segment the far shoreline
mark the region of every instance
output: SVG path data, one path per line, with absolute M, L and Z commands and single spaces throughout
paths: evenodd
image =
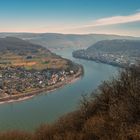
M 74 58 L 79 59 L 90 61 L 92 61 L 96 63 L 100 63 L 108 65 L 119 68 L 127 68 L 128 66 L 117 63 L 112 63 L 103 61 L 99 59 L 91 59 L 84 57 L 78 57 L 80 56 L 76 57 L 78 56 L 73 56 Z
M 50 93 L 60 88 L 64 87 L 64 86 L 72 83 L 75 82 L 80 79 L 83 75 L 83 68 L 82 66 L 77 64 L 78 70 L 79 71 L 75 74 L 71 76 L 68 76 L 67 79 L 63 80 L 65 81 L 59 82 L 54 85 L 39 89 L 23 94 L 20 94 L 7 97 L 1 98 L 0 99 L 0 105 L 3 104 L 17 102 L 19 102 L 30 99 L 38 95 L 44 93 L 42 92 L 46 92 L 46 94 Z

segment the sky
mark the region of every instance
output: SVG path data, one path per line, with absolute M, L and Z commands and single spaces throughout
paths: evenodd
M 99 34 L 112 34 L 123 35 L 136 36 L 140 36 L 140 0 L 0 0 L 0 32 L 28 32 L 39 33 L 50 32 L 54 33 L 75 34 L 90 34 L 94 33 Z

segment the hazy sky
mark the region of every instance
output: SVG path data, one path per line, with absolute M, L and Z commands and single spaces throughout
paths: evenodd
M 46 32 L 73 33 L 80 34 L 95 33 L 118 34 L 125 35 L 140 36 L 140 0 L 0 0 L 0 32 Z

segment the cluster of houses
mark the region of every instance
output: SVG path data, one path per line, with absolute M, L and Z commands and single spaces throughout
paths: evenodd
M 137 58 L 136 57 L 132 57 L 127 55 L 120 54 L 110 53 L 97 53 L 96 55 L 92 55 L 92 58 L 100 61 L 106 63 L 114 65 L 123 66 L 128 66 L 135 65 L 137 62 Z
M 121 54 L 113 53 L 107 53 L 103 52 L 97 53 L 98 52 L 92 53 L 94 52 L 89 53 L 91 52 L 86 53 L 86 52 L 81 50 L 81 51 L 78 52 L 73 54 L 75 58 L 76 57 L 85 59 L 92 60 L 99 62 L 106 63 L 113 65 L 124 67 L 129 66 L 136 65 L 139 60 L 139 58 L 138 57 L 134 57 L 120 53 Z
M 3 96 L 4 96 L 4 94 L 12 95 L 20 93 L 25 93 L 33 90 L 34 89 L 45 88 L 45 87 L 54 85 L 58 82 L 64 81 L 67 77 L 67 76 L 72 75 L 75 73 L 73 70 L 52 69 L 36 70 L 34 69 L 28 70 L 23 67 L 6 67 L 4 68 L 0 67 L 0 97 Z

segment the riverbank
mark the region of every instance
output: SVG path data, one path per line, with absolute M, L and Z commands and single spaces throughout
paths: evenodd
M 122 68 L 126 68 L 130 66 L 128 65 L 115 62 L 111 62 L 100 59 L 94 58 L 90 58 L 81 56 L 77 56 L 73 55 L 73 57 L 77 59 L 81 59 L 91 61 L 95 61 L 93 62 L 100 63 L 107 64 L 112 66 Z
M 58 89 L 59 88 L 60 88 L 68 84 L 72 83 L 76 81 L 80 78 L 82 77 L 83 73 L 83 67 L 80 65 L 76 64 L 78 68 L 77 74 L 76 72 L 75 74 L 71 76 L 67 76 L 67 77 L 64 81 L 60 82 L 59 82 L 54 85 L 39 89 L 36 89 L 30 92 L 22 94 L 13 95 L 6 97 L 0 98 L 0 104 L 15 102 L 23 101 L 34 97 L 35 96 L 36 96 L 44 92 L 49 93 Z

